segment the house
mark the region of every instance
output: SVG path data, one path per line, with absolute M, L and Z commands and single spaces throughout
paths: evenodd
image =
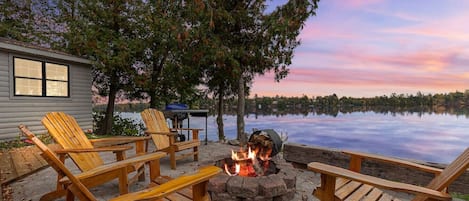
M 52 111 L 63 111 L 75 117 L 80 125 L 83 129 L 92 129 L 92 95 L 91 88 L 92 84 L 91 67 L 91 61 L 83 58 L 77 57 L 64 53 L 4 38 L 0 38 L 0 141 L 10 140 L 18 137 L 19 133 L 18 124 L 25 124 L 33 131 L 39 134 L 47 133 L 46 129 L 41 125 L 41 120 L 45 113 Z

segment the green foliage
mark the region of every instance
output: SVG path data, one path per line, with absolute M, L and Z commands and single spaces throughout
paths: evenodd
M 226 99 L 237 95 L 239 100 L 238 125 L 238 137 L 242 133 L 243 127 L 242 112 L 244 96 L 249 94 L 249 87 L 256 76 L 271 71 L 275 74 L 275 80 L 278 81 L 286 77 L 289 71 L 287 67 L 291 64 L 294 49 L 300 44 L 298 36 L 309 16 L 314 15 L 317 8 L 317 0 L 290 0 L 283 5 L 279 6 L 271 13 L 266 13 L 266 0 L 232 1 L 212 0 L 207 2 L 205 22 L 209 22 L 202 45 L 205 47 L 203 53 L 204 57 L 200 60 L 204 67 L 205 82 L 209 92 L 220 100 L 219 105 Z M 223 109 L 221 105 L 217 110 L 219 116 L 223 115 Z M 219 123 L 219 134 L 223 133 L 221 117 Z
M 135 85 L 127 90 L 130 98 L 147 97 L 150 101 L 150 107 L 156 108 L 162 103 L 162 105 L 176 101 L 191 104 L 199 97 L 200 90 L 196 88 L 201 82 L 202 78 L 201 71 L 196 58 L 199 51 L 201 41 L 199 36 L 206 31 L 201 29 L 202 22 L 200 16 L 204 6 L 203 2 L 197 2 L 189 1 L 185 2 L 179 1 L 145 1 L 140 10 L 141 18 L 137 31 L 145 45 L 142 54 L 137 58 L 139 63 L 139 74 L 136 79 Z
M 18 136 L 15 140 L 13 140 L 0 142 L 0 150 L 6 150 L 14 148 L 24 147 L 25 146 L 30 146 L 34 144 L 28 139 L 25 139 L 19 135 Z M 53 141 L 52 137 L 48 134 L 40 134 L 42 135 L 37 135 L 37 136 L 40 140 L 46 144 L 52 143 Z
M 113 118 L 113 124 L 111 133 L 107 133 L 106 135 L 113 135 L 134 136 L 139 136 L 143 135 L 144 125 L 144 124 L 140 122 L 136 122 L 133 120 L 125 118 L 123 118 L 118 115 L 114 115 Z M 93 123 L 94 121 L 93 130 L 97 133 L 103 133 L 101 132 L 100 132 L 103 128 L 105 113 L 103 112 L 93 112 Z M 89 135 L 89 137 L 97 137 L 94 135 Z
M 332 107 L 350 107 L 359 106 L 363 107 L 374 106 L 403 107 L 430 107 L 434 106 L 449 107 L 461 107 L 469 105 L 469 90 L 464 93 L 456 91 L 457 92 L 453 92 L 442 94 L 429 94 L 425 95 L 419 91 L 417 94 L 399 94 L 393 93 L 389 96 L 383 95 L 369 98 L 361 97 L 363 98 L 343 97 L 337 100 L 338 97 L 335 94 L 327 96 L 319 96 L 315 98 L 313 103 L 315 107 L 319 108 Z
M 454 198 L 458 198 L 464 200 L 469 201 L 469 195 L 467 194 L 453 193 L 451 193 L 451 196 Z

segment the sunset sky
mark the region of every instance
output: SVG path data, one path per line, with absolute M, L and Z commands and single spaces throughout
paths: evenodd
M 256 78 L 252 87 L 251 95 L 266 96 L 282 95 L 287 96 L 323 96 L 335 93 L 339 96 L 370 97 L 394 94 L 415 94 L 420 91 L 425 94 L 445 93 L 459 91 L 464 92 L 469 86 L 469 1 L 459 0 L 321 0 L 316 16 L 310 17 L 300 35 L 302 43 L 296 50 L 294 59 L 290 67 L 290 74 L 278 83 L 274 82 L 273 75 L 269 74 Z M 278 5 L 286 1 L 272 1 Z

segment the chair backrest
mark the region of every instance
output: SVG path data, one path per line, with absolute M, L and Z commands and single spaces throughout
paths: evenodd
M 467 170 L 469 166 L 469 148 L 468 148 L 460 155 L 450 164 L 437 176 L 427 185 L 427 187 L 436 190 L 441 191 L 448 187 L 448 186 L 462 174 L 467 171 Z
M 85 186 L 77 179 L 51 150 L 28 129 L 24 125 L 20 125 L 19 128 L 23 134 L 29 138 L 42 152 L 42 155 L 47 162 L 52 167 L 56 170 L 58 174 L 67 176 L 72 183 L 71 189 L 72 187 L 75 193 L 80 197 L 80 200 L 93 201 L 97 200 Z
M 462 174 L 467 171 L 467 169 L 469 166 L 469 148 L 468 148 L 450 164 L 438 175 L 432 179 L 428 185 L 426 186 L 427 188 L 439 191 L 443 191 L 455 180 Z M 421 195 L 417 195 L 412 201 L 424 201 L 428 200 L 428 197 Z
M 170 131 L 163 113 L 162 112 L 152 108 L 148 108 L 141 112 L 141 115 L 146 127 L 146 131 L 149 132 L 158 132 L 169 133 Z M 168 136 L 162 135 L 151 135 L 152 138 L 156 146 L 159 150 L 169 147 L 170 143 L 169 140 L 170 140 Z
M 44 118 L 42 119 L 42 123 L 46 128 L 55 141 L 65 149 L 73 149 L 94 148 L 92 144 L 86 136 L 84 132 L 80 127 L 75 118 L 62 112 L 51 112 L 46 114 Z M 73 161 L 78 166 L 81 171 L 86 171 L 102 165 L 104 164 L 104 162 L 97 152 L 87 152 L 85 153 L 71 153 L 69 154 Z

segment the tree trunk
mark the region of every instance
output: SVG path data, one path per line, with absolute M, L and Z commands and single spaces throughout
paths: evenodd
M 218 136 L 219 142 L 223 142 L 225 139 L 224 131 L 223 118 L 223 114 L 224 94 L 223 90 L 220 86 L 220 89 L 218 95 L 218 113 L 217 120 L 218 132 Z
M 104 120 L 100 134 L 111 134 L 112 130 L 113 122 L 113 115 L 115 103 L 115 100 L 118 89 L 118 80 L 117 76 L 113 74 L 111 77 L 110 84 L 110 90 L 108 96 L 108 102 L 105 115 Z
M 150 97 L 150 108 L 157 108 L 158 101 L 157 98 L 156 94 L 157 94 L 158 79 L 161 75 L 163 70 L 163 66 L 165 61 L 167 57 L 165 54 L 159 62 L 154 61 L 152 65 L 152 76 L 150 82 L 150 87 L 149 91 Z
M 152 76 L 151 81 L 149 82 L 151 82 L 150 86 L 151 86 L 149 91 L 150 99 L 150 106 L 148 107 L 153 108 L 157 108 L 157 102 L 156 91 L 156 87 L 158 82 L 156 77 Z
M 245 98 L 244 79 L 242 73 L 239 80 L 238 96 L 237 113 L 237 138 L 240 142 L 241 145 L 245 145 L 247 142 L 247 137 L 244 132 L 244 128 L 245 124 L 244 120 L 245 106 Z

